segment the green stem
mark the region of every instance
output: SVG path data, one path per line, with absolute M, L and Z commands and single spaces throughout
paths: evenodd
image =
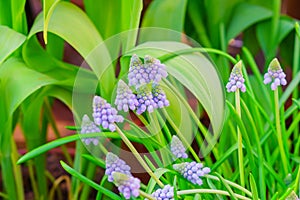
M 164 108 L 162 110 L 168 121 L 171 125 L 172 127 L 175 131 L 184 144 L 188 149 L 191 153 L 196 161 L 199 163 L 201 162 L 201 161 L 197 154 L 185 138 L 184 136 L 176 125 L 170 117 Z
M 159 186 L 163 188 L 164 186 L 164 185 L 156 176 L 152 171 L 150 168 L 140 155 L 133 145 L 123 132 L 121 131 L 119 127 L 115 124 L 117 132 L 118 132 L 123 141 L 131 151 L 134 155 L 141 165 L 152 178 L 156 181 Z
M 240 180 L 241 186 L 245 187 L 245 176 L 243 158 L 243 151 L 242 136 L 238 127 L 237 126 L 238 142 L 238 159 L 240 174 Z M 240 93 L 238 88 L 235 93 L 235 99 L 236 107 L 236 111 L 240 118 L 241 118 L 240 98 Z
M 276 125 L 277 137 L 279 148 L 280 153 L 281 155 L 283 168 L 284 170 L 285 176 L 289 173 L 287 159 L 282 140 L 282 134 L 280 120 L 280 115 L 279 100 L 278 87 L 277 87 L 274 92 L 275 110 Z
M 177 192 L 177 195 L 181 195 L 192 194 L 198 194 L 196 193 L 201 194 L 201 193 L 208 194 L 216 194 L 230 196 L 229 192 L 223 191 L 224 190 L 210 189 L 191 189 L 189 190 L 182 190 Z M 235 193 L 233 193 L 234 196 L 239 199 L 247 200 L 251 200 L 251 199 Z
M 223 180 L 229 185 L 237 189 L 238 189 L 246 194 L 251 197 L 252 195 L 252 193 L 250 191 L 243 187 L 235 183 L 225 179 Z M 220 182 L 220 180 L 217 176 L 209 175 L 205 175 L 206 178 L 218 181 Z
M 150 200 L 156 200 L 156 198 L 154 198 L 150 195 L 141 190 L 138 192 L 140 192 L 140 196 L 144 197 L 146 200 L 146 198 Z

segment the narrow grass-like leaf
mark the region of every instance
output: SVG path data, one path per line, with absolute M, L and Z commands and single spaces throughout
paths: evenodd
M 255 181 L 255 180 L 252 174 L 250 173 L 249 177 L 250 181 L 250 184 L 252 195 L 253 200 L 259 200 L 257 188 Z
M 221 182 L 225 187 L 229 193 L 231 198 L 232 199 L 237 200 L 237 199 L 234 194 L 234 193 L 229 185 L 225 182 L 223 177 L 219 174 L 215 172 L 216 176 L 220 179 Z
M 60 161 L 61 164 L 64 169 L 73 176 L 83 182 L 95 189 L 102 192 L 108 197 L 110 197 L 112 199 L 118 200 L 122 200 L 122 198 L 111 191 L 107 189 L 92 181 L 75 170 L 62 161 Z
M 157 184 L 155 180 L 152 177 L 149 181 L 149 183 L 147 185 L 146 193 L 152 193 L 154 189 L 156 184 Z M 170 172 L 170 170 L 165 168 L 159 168 L 155 170 L 154 173 L 157 178 L 159 178 L 164 174 Z
M 101 159 L 95 158 L 94 156 L 87 154 L 83 154 L 82 157 L 92 162 L 96 165 L 100 166 L 101 168 L 105 169 L 105 162 Z

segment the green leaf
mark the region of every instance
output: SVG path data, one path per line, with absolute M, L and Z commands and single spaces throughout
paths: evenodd
M 26 36 L 15 31 L 5 26 L 0 25 L 0 41 L 1 45 L 0 52 L 0 64 L 10 55 L 18 48 L 23 44 L 26 38 Z
M 180 33 L 183 31 L 185 14 L 186 10 L 187 0 L 166 0 L 162 1 L 158 0 L 154 0 L 150 5 L 146 11 L 145 15 L 142 22 L 142 27 L 152 27 L 168 29 L 173 31 L 165 31 L 161 29 L 147 29 L 141 33 L 140 40 L 141 42 L 163 40 L 169 40 L 180 41 L 180 34 L 174 34 L 175 31 Z
M 234 195 L 234 193 L 231 188 L 226 182 L 224 178 L 219 174 L 215 172 L 216 176 L 218 177 L 221 182 L 225 187 L 229 193 L 231 198 L 232 199 L 237 200 L 237 199 Z
M 43 36 L 45 44 L 47 44 L 48 40 L 47 35 L 48 30 L 48 26 L 50 19 L 55 7 L 59 1 L 60 0 L 43 0 L 43 15 L 44 23 L 43 32 Z
M 61 164 L 64 169 L 74 177 L 78 179 L 84 183 L 85 183 L 95 189 L 102 192 L 108 197 L 115 200 L 122 200 L 122 198 L 111 191 L 107 189 L 92 181 L 75 170 L 62 161 L 60 161 Z
M 227 37 L 227 41 L 234 38 L 235 37 L 243 31 L 252 25 L 266 19 L 271 17 L 272 15 L 272 11 L 263 7 L 245 2 L 242 2 L 235 7 L 233 11 L 232 17 L 229 26 L 228 24 Z
M 252 174 L 250 173 L 249 177 L 250 175 L 250 185 L 252 194 L 252 198 L 255 200 L 259 200 L 257 188 L 255 181 L 255 180 Z
M 155 180 L 152 178 L 151 178 L 147 186 L 146 193 L 150 193 L 149 194 L 153 192 L 154 189 L 156 184 L 157 184 Z M 170 170 L 165 168 L 159 168 L 154 171 L 155 176 L 159 179 L 162 175 L 168 172 L 170 172 Z

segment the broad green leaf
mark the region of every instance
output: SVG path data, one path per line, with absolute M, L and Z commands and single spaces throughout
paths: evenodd
M 122 200 L 122 198 L 111 191 L 103 187 L 89 179 L 78 172 L 74 169 L 72 168 L 62 161 L 60 161 L 61 164 L 64 169 L 74 177 L 78 179 L 84 183 L 99 191 L 103 192 L 106 196 L 112 198 L 110 199 L 118 200 Z
M 181 55 L 165 62 L 167 69 L 168 73 L 175 78 L 184 86 L 195 96 L 205 109 L 208 114 L 210 118 L 213 130 L 215 134 L 219 134 L 221 130 L 223 123 L 223 119 L 225 107 L 224 104 L 224 99 L 223 86 L 221 85 L 221 81 L 215 68 L 203 54 L 197 53 L 193 53 L 185 55 Z M 135 48 L 129 55 L 135 53 L 142 57 L 143 57 L 147 54 L 157 58 L 167 53 L 184 49 L 191 49 L 188 45 L 176 42 L 148 42 L 140 45 Z
M 110 94 L 114 85 L 115 79 L 114 69 L 111 66 L 112 61 L 109 53 L 101 37 L 96 29 L 93 24 L 87 16 L 82 10 L 71 3 L 65 2 L 59 2 L 55 7 L 48 26 L 48 31 L 53 33 L 57 35 L 62 38 L 75 48 L 83 57 L 88 65 L 92 68 L 98 79 L 100 79 L 101 90 L 104 94 L 103 96 Z M 30 32 L 29 38 L 35 34 L 43 30 L 43 21 L 42 14 L 38 15 Z
M 26 38 L 27 37 L 5 26 L 0 25 L 0 41 L 1 45 L 0 50 L 0 64 L 11 54 L 19 47 L 23 44 Z
M 4 25 L 7 26 L 12 27 L 11 8 L 10 10 L 11 5 L 11 1 L 0 1 L 0 25 Z
M 272 11 L 260 6 L 251 4 L 244 2 L 239 4 L 234 8 L 230 23 L 229 23 L 226 37 L 228 42 L 231 38 L 232 39 L 242 32 L 242 31 L 246 29 L 252 25 L 258 22 L 266 19 L 271 17 L 272 15 Z
M 180 41 L 180 34 L 175 35 L 171 32 L 174 31 L 181 33 L 183 31 L 185 14 L 186 10 L 187 0 L 166 0 L 162 1 L 156 0 L 151 3 L 146 11 L 145 15 L 142 22 L 142 27 L 152 27 L 168 29 L 173 31 L 166 32 L 162 30 L 161 34 L 157 34 L 161 31 L 155 33 L 152 31 L 158 31 L 155 29 L 143 32 L 140 37 L 140 42 L 153 41 L 172 40 L 176 41 Z
M 45 44 L 47 44 L 48 40 L 47 35 L 48 30 L 48 26 L 50 19 L 55 7 L 59 1 L 60 0 L 43 0 L 43 17 L 44 23 L 43 32 L 43 36 Z
M 262 22 L 257 25 L 256 34 L 260 45 L 264 53 L 267 57 L 274 55 L 275 57 L 276 49 L 284 38 L 294 29 L 294 21 L 287 17 L 281 17 L 279 21 L 278 30 L 278 34 L 275 39 L 275 43 L 271 44 L 270 35 L 269 29 L 265 28 L 271 26 L 271 20 L 269 20 Z
M 26 0 L 13 0 L 15 1 L 10 1 L 11 3 L 11 8 L 12 24 L 12 28 L 17 31 L 24 34 L 27 34 L 27 26 L 25 10 L 25 6 Z

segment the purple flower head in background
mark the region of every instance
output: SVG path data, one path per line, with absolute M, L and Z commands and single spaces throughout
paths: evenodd
M 114 172 L 117 172 L 128 175 L 128 176 L 132 176 L 130 170 L 131 170 L 130 166 L 127 165 L 125 161 L 121 159 L 113 153 L 109 152 L 106 156 L 106 168 L 105 173 L 108 177 L 108 181 L 111 182 L 115 181 L 114 180 L 113 175 Z
M 84 115 L 82 119 L 81 128 L 81 134 L 92 133 L 94 133 L 101 132 L 101 131 L 97 125 L 93 122 L 91 121 L 87 115 Z M 91 144 L 98 145 L 99 141 L 97 138 L 82 138 L 82 141 L 87 145 Z
M 277 87 L 281 85 L 286 85 L 287 83 L 286 78 L 285 80 L 286 75 L 283 71 L 277 58 L 274 58 L 271 62 L 269 66 L 268 71 L 264 76 L 264 84 L 272 83 L 271 84 L 271 88 L 272 90 L 276 90 Z
M 116 104 L 118 111 L 123 110 L 124 112 L 128 112 L 129 109 L 134 110 L 135 110 L 139 103 L 135 95 L 128 86 L 123 80 L 119 80 L 118 85 L 117 91 L 117 95 L 115 101 L 115 106 Z
M 245 84 L 244 83 L 245 81 L 243 77 L 242 70 L 242 61 L 239 61 L 233 68 L 230 75 L 229 80 L 229 81 L 226 86 L 227 90 L 227 92 L 234 92 L 238 89 L 242 90 L 241 91 L 241 92 L 245 92 L 246 90 Z
M 133 86 L 137 89 L 142 86 L 148 83 L 149 83 L 149 77 L 142 62 L 136 54 L 133 54 L 130 61 L 130 66 L 128 74 L 128 78 L 129 82 L 128 84 L 129 86 Z
M 153 99 L 153 96 L 151 92 L 147 87 L 142 87 L 144 88 L 139 88 L 137 91 L 137 98 L 139 105 L 138 104 L 136 113 L 140 115 L 141 114 L 146 111 L 150 112 L 149 113 L 153 112 L 154 108 L 157 108 L 157 105 Z
M 164 91 L 163 90 L 159 85 L 154 85 L 152 88 L 152 93 L 154 102 L 157 104 L 157 107 L 161 108 L 169 106 L 170 103 L 169 102 Z
M 113 132 L 114 130 L 115 132 L 116 128 L 114 124 L 116 122 L 123 122 L 124 119 L 123 118 L 121 115 L 117 115 L 117 111 L 114 107 L 113 109 L 110 104 L 106 102 L 107 101 L 99 96 L 94 96 L 93 103 L 93 116 L 95 124 L 100 125 L 105 129 L 108 129 Z
M 131 198 L 131 196 L 136 197 L 140 196 L 139 195 L 140 184 L 140 180 L 139 179 L 132 176 L 129 176 L 125 174 L 117 172 L 113 172 L 113 177 L 115 185 L 118 187 L 119 192 L 123 194 L 126 200 Z
M 157 84 L 162 80 L 160 79 L 165 78 L 169 75 L 168 74 L 166 70 L 166 66 L 160 62 L 161 61 L 148 55 L 145 55 L 144 60 L 144 66 L 146 71 L 149 76 L 149 81 L 151 81 L 155 84 Z
M 171 142 L 170 148 L 173 155 L 177 158 L 187 158 L 188 156 L 185 152 L 186 150 L 184 146 L 177 136 L 173 135 Z
M 163 200 L 174 200 L 174 187 L 173 187 L 169 185 L 165 185 L 162 189 L 160 188 L 158 189 L 154 192 L 153 192 L 151 196 L 158 200 L 160 199 Z
M 203 164 L 201 163 L 197 163 L 194 161 L 192 162 L 186 162 L 178 164 L 174 164 L 173 167 L 176 171 L 177 171 L 185 178 L 194 184 L 201 185 L 203 184 L 203 182 L 201 178 L 202 177 L 207 174 L 210 173 L 210 168 L 206 167 L 203 168 Z

